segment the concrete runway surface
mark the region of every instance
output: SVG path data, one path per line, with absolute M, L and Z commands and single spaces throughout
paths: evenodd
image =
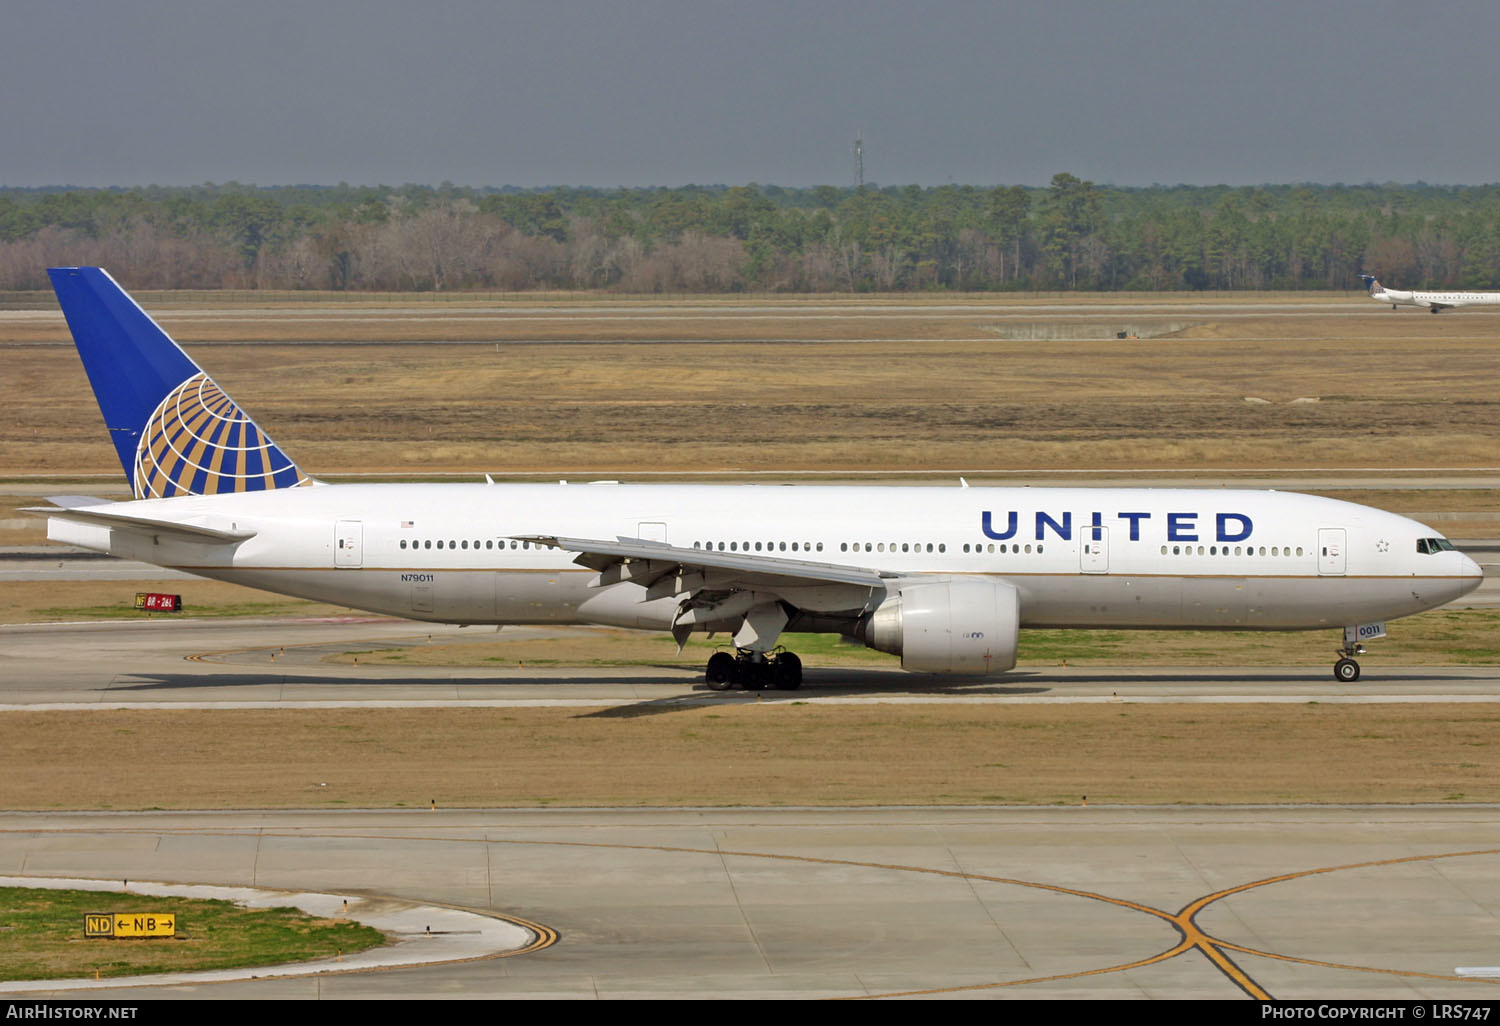
M 1355 684 L 1337 684 L 1326 665 L 1246 668 L 1152 667 L 1025 667 L 994 679 L 936 678 L 889 668 L 806 668 L 803 690 L 792 692 L 708 692 L 699 668 L 670 666 L 570 667 L 421 667 L 331 664 L 321 661 L 330 653 L 387 646 L 464 644 L 496 637 L 491 629 L 438 626 L 386 618 L 358 616 L 264 621 L 165 618 L 112 622 L 0 626 L 0 709 L 135 707 L 306 707 L 440 705 L 607 705 L 781 701 L 828 703 L 855 701 L 920 702 L 1309 702 L 1491 702 L 1500 700 L 1500 670 L 1492 666 L 1381 666 L 1377 649 L 1364 659 L 1365 675 Z M 505 628 L 504 638 L 551 635 L 587 628 Z

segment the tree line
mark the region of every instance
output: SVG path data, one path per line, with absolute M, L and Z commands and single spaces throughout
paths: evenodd
M 131 287 L 147 289 L 486 290 L 591 289 L 627 292 L 1342 289 L 1358 286 L 1357 274 L 1368 271 L 1401 288 L 1500 288 L 1500 187 L 1369 184 L 1119 188 L 1058 173 L 1047 187 L 863 187 L 693 186 L 666 188 L 471 189 L 452 185 L 256 187 L 238 184 L 120 189 L 0 189 L 0 290 L 46 289 L 47 266 L 98 263 Z

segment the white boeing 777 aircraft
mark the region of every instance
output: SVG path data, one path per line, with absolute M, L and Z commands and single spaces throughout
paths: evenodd
M 1402 305 L 1426 308 L 1434 315 L 1442 309 L 1481 305 L 1500 305 L 1500 292 L 1452 291 L 1448 292 L 1391 290 L 1385 287 L 1372 275 L 1359 275 L 1365 284 L 1371 298 L 1379 302 L 1390 302 L 1393 310 Z
M 1479 586 L 1481 569 L 1430 527 L 1388 512 L 1327 498 L 1265 491 L 1162 489 L 714 486 L 590 484 L 322 484 L 308 477 L 100 268 L 56 268 L 49 272 L 136 500 L 56 497 L 46 513 L 50 539 L 265 590 L 421 620 L 462 624 L 597 624 L 670 632 L 680 643 L 693 632 L 720 632 L 733 638 L 705 667 L 709 687 L 799 687 L 801 662 L 777 645 L 785 631 L 836 633 L 899 656 L 906 669 L 941 674 L 996 675 L 1014 666 L 1020 628 L 1200 628 L 1265 631 L 1345 628 L 1335 678 L 1355 681 L 1363 640 L 1384 635 L 1384 621 L 1444 605 Z

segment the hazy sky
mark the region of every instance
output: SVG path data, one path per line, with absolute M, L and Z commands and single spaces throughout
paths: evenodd
M 1488 0 L 1443 3 L 1169 0 L 1159 2 L 904 0 L 550 0 L 538 3 L 467 0 L 136 0 L 129 2 L 0 0 L 0 186 L 182 184 L 203 182 L 511 185 L 853 184 L 855 133 L 864 137 L 866 180 L 882 184 L 1045 184 L 1058 170 L 1115 185 L 1382 181 L 1474 184 L 1500 181 L 1500 5 Z

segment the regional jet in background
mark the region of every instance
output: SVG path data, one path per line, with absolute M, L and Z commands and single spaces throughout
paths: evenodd
M 1403 305 L 1426 308 L 1435 315 L 1442 309 L 1481 305 L 1495 306 L 1500 304 L 1500 292 L 1459 292 L 1411 291 L 1391 290 L 1381 285 L 1374 275 L 1359 275 L 1366 286 L 1371 298 L 1379 302 L 1389 302 L 1394 310 Z
M 1364 640 L 1385 636 L 1385 621 L 1450 603 L 1480 585 L 1481 568 L 1434 530 L 1402 516 L 1338 500 L 1292 493 L 1214 489 L 990 488 L 578 484 L 324 484 L 306 475 L 102 269 L 82 267 L 48 271 L 135 498 L 124 502 L 61 495 L 47 508 L 49 539 L 265 590 L 425 621 L 459 624 L 594 624 L 668 632 L 680 645 L 695 632 L 728 639 L 705 667 L 709 688 L 797 688 L 802 663 L 778 643 L 784 632 L 830 632 L 898 656 L 908 671 L 984 676 L 1012 669 L 1022 628 L 1184 628 L 1273 631 L 1344 628 L 1334 678 L 1355 681 Z

